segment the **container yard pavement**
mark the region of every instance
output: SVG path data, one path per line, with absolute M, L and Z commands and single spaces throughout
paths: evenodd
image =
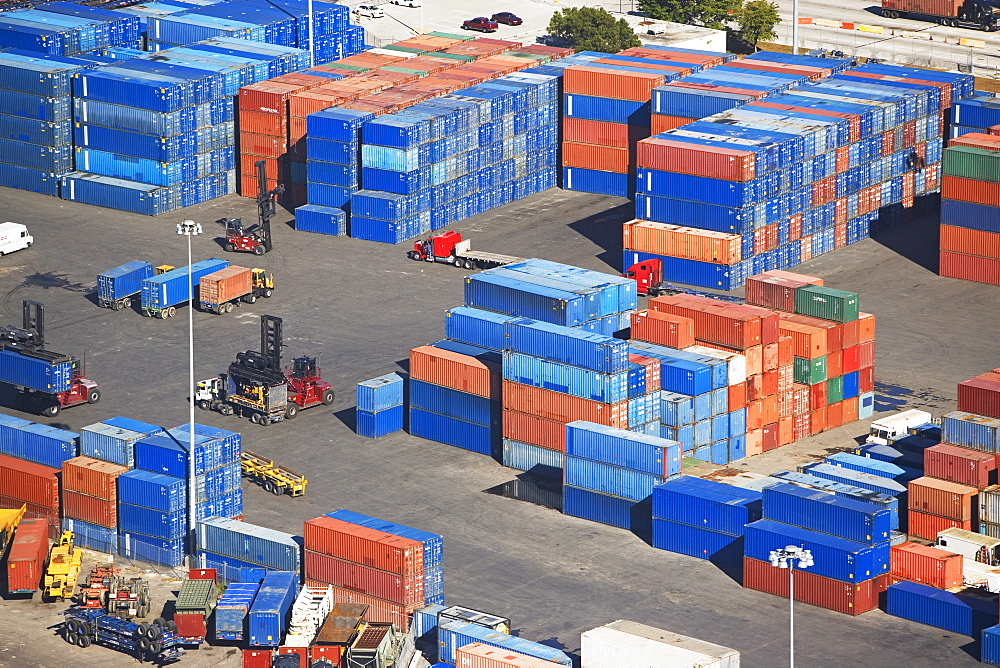
M 787 600 L 747 590 L 713 564 L 654 549 L 623 530 L 564 516 L 549 508 L 488 493 L 515 479 L 515 473 L 486 457 L 399 433 L 373 442 L 352 434 L 355 383 L 405 367 L 409 348 L 443 338 L 443 310 L 462 304 L 463 273 L 445 265 L 418 264 L 404 258 L 407 247 L 293 232 L 285 223 L 291 214 L 275 220 L 275 251 L 259 259 L 249 254 L 226 254 L 229 261 L 274 272 L 275 296 L 225 316 L 195 312 L 196 375 L 199 380 L 225 370 L 238 351 L 257 348 L 260 313 L 284 317 L 285 360 L 302 353 L 315 354 L 339 394 L 333 410 L 317 407 L 266 430 L 247 421 L 198 411 L 198 421 L 244 432 L 244 447 L 307 474 L 310 482 L 304 498 L 275 497 L 245 483 L 246 520 L 298 534 L 304 521 L 341 506 L 442 534 L 445 540 L 446 600 L 509 616 L 520 635 L 578 653 L 580 632 L 622 617 L 739 649 L 749 666 L 782 665 L 787 655 Z M 211 221 L 237 214 L 252 222 L 256 212 L 250 200 L 229 197 L 156 219 L 69 203 L 30 193 L 0 190 L 5 219 L 28 224 L 35 247 L 0 259 L 3 323 L 18 324 L 23 297 L 46 304 L 49 349 L 86 356 L 88 376 L 102 384 L 103 402 L 69 409 L 53 420 L 5 412 L 74 430 L 118 414 L 172 427 L 187 420 L 187 312 L 165 321 L 96 307 L 92 293 L 96 274 L 134 258 L 183 266 L 187 248 L 173 226 L 186 217 L 203 223 L 207 234 L 194 240 L 194 260 L 224 255 L 214 237 L 223 231 Z M 995 287 L 935 277 L 935 220 L 908 224 L 802 265 L 796 270 L 825 278 L 828 286 L 860 292 L 863 310 L 877 314 L 878 411 L 917 407 L 953 410 L 957 382 L 996 366 L 994 330 Z M 620 223 L 633 217 L 628 200 L 551 190 L 462 222 L 458 228 L 478 249 L 568 263 L 614 273 L 620 261 Z M 979 651 L 971 639 L 873 612 L 857 619 L 802 604 L 796 606 L 797 652 L 801 665 L 975 665 Z M 0 603 L 0 665 L 62 665 L 68 647 L 46 628 L 58 621 L 56 605 L 44 614 L 25 615 L 23 604 Z M 831 449 L 851 446 L 866 426 L 855 424 L 751 460 L 754 471 L 786 469 Z M 72 652 L 77 665 L 105 664 L 112 655 L 97 647 Z M 12 406 L 10 395 L 0 395 L 0 406 Z M 183 661 L 200 666 L 197 651 Z

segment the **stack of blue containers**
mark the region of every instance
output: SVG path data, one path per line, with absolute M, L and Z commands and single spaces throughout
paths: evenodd
M 954 103 L 951 112 L 951 121 L 949 138 L 954 138 L 965 134 L 974 133 L 992 134 L 989 129 L 993 126 L 1000 125 L 1000 101 L 994 93 L 978 92 L 965 99 L 959 100 Z
M 743 538 L 746 525 L 761 519 L 762 496 L 759 492 L 717 482 L 688 476 L 681 476 L 655 487 L 652 494 L 652 545 L 656 548 L 716 562 L 739 562 L 743 554 Z
M 136 471 L 120 487 L 119 505 L 120 553 L 124 556 L 169 566 L 179 565 L 183 560 L 188 529 L 188 496 L 187 483 L 191 453 L 190 432 L 184 426 L 139 440 L 135 445 L 135 467 L 141 471 L 155 474 L 145 476 Z M 240 434 L 196 424 L 193 453 L 195 473 L 195 515 L 198 520 L 213 517 L 236 517 L 242 515 L 242 502 L 240 452 Z
M 827 491 L 841 497 L 862 501 L 886 508 L 890 511 L 890 526 L 893 531 L 894 537 L 898 535 L 905 539 L 905 535 L 898 534 L 899 522 L 899 501 L 896 497 L 880 492 L 873 491 L 851 484 L 839 482 L 807 473 L 803 473 L 788 471 L 778 471 L 770 475 L 771 478 L 806 487 Z
M 771 551 L 783 549 L 788 545 L 797 545 L 812 552 L 814 563 L 808 569 L 810 573 L 833 580 L 858 585 L 890 572 L 890 553 L 891 511 L 884 507 L 835 495 L 831 493 L 778 482 L 763 489 L 763 519 L 747 524 L 745 532 L 744 557 L 762 562 L 769 562 Z
M 260 587 L 260 580 L 255 577 L 252 582 L 247 582 L 241 573 L 240 580 L 229 584 L 225 591 L 219 599 L 215 611 L 215 640 L 243 641 L 245 634 L 246 618 L 252 606 Z
M 71 81 L 74 73 L 92 65 L 85 61 L 29 51 L 13 50 L 0 53 L 0 159 L 0 185 L 57 196 L 59 192 L 59 177 L 73 170 Z
M 738 353 L 725 352 L 697 345 L 681 350 L 634 340 L 630 344 L 631 353 L 659 360 L 661 388 L 660 435 L 681 442 L 686 456 L 722 465 L 747 457 L 746 444 L 747 413 L 745 405 L 730 405 L 730 386 L 738 386 L 746 381 L 746 357 Z
M 140 26 L 137 18 L 108 10 L 66 2 L 48 2 L 31 9 L 6 11 L 0 19 L 0 47 L 25 49 L 45 54 L 68 56 L 95 53 L 109 47 L 138 47 L 140 42 Z
M 889 497 L 894 497 L 905 502 L 907 491 L 907 486 L 888 478 L 863 471 L 854 470 L 825 463 L 817 463 L 801 467 L 801 472 L 819 478 L 852 486 Z
M 0 454 L 22 459 L 53 468 L 60 469 L 63 461 L 76 457 L 78 453 L 79 434 L 47 425 L 35 423 L 17 417 L 0 414 Z
M 443 554 L 443 541 L 442 536 L 348 510 L 342 509 L 324 515 L 338 520 L 366 527 L 401 537 L 417 541 L 423 544 L 424 574 L 424 588 L 425 602 L 430 605 L 439 605 L 444 603 Z
M 89 457 L 131 468 L 135 468 L 135 443 L 144 438 L 164 431 L 158 426 L 123 417 L 114 417 L 95 424 L 83 427 L 80 433 L 80 455 Z
M 301 538 L 282 532 L 236 520 L 219 517 L 210 517 L 198 522 L 196 530 L 197 560 L 202 568 L 216 568 L 220 581 L 229 582 L 239 579 L 241 569 L 250 568 L 299 572 L 301 560 Z
M 834 466 L 870 474 L 889 479 L 904 485 L 910 481 L 923 476 L 922 462 L 918 468 L 900 465 L 881 458 L 888 457 L 889 453 L 884 453 L 880 450 L 876 450 L 873 457 L 844 452 L 831 455 L 824 458 L 824 463 Z M 898 458 L 902 458 L 902 453 L 899 453 Z
M 299 578 L 297 572 L 272 570 L 265 574 L 247 617 L 247 638 L 249 646 L 262 646 L 275 647 L 281 644 L 284 637 L 292 607 L 299 591 Z
M 395 372 L 358 383 L 357 392 L 356 430 L 359 435 L 376 438 L 402 430 L 403 422 L 404 383 L 402 378 Z
M 996 628 L 997 613 L 995 602 L 973 595 L 965 596 L 914 582 L 902 581 L 889 586 L 885 595 L 885 612 L 891 615 L 975 638 L 983 636 L 983 662 L 992 665 L 997 665 L 997 652 L 995 635 L 1000 629 Z
M 374 117 L 372 113 L 346 109 L 333 108 L 310 114 L 306 120 L 307 126 L 307 205 L 297 208 L 295 213 L 296 229 L 338 236 L 347 235 L 347 216 L 345 208 L 351 196 L 359 187 L 358 165 L 360 146 L 360 133 L 362 124 Z
M 656 486 L 681 474 L 681 445 L 675 441 L 583 421 L 575 421 L 566 424 L 566 448 L 563 483 L 563 510 L 565 514 L 643 533 L 650 530 L 649 521 L 652 516 L 650 499 Z

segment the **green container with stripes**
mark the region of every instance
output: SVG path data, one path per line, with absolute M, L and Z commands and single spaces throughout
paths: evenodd
M 339 70 L 349 74 L 356 73 L 365 73 L 371 71 L 372 68 L 369 67 L 353 65 L 335 62 L 322 64 L 322 66 L 327 68 Z
M 397 51 L 416 54 L 419 55 L 425 54 L 431 52 L 427 49 L 418 48 L 410 47 L 406 47 L 398 46 L 395 44 L 390 44 L 380 48 L 384 49 Z
M 813 359 L 794 357 L 793 378 L 795 383 L 810 385 L 815 385 L 827 381 L 827 374 L 826 355 Z
M 795 313 L 836 322 L 850 322 L 858 319 L 860 308 L 860 299 L 857 293 L 826 287 L 809 285 L 804 287 L 797 288 L 795 292 Z
M 954 146 L 945 149 L 943 159 L 943 170 L 946 175 L 996 183 L 1000 183 L 1000 151 L 962 146 Z
M 473 36 L 447 33 L 445 32 L 436 31 L 428 33 L 430 36 L 443 38 L 454 39 L 464 41 L 469 41 L 475 38 Z
M 827 380 L 827 404 L 830 405 L 841 401 L 844 399 L 843 376 L 837 376 Z
M 419 77 L 427 76 L 430 73 L 426 71 L 390 65 L 379 68 L 381 70 L 396 72 L 407 74 L 413 74 Z
M 447 53 L 445 52 L 434 52 L 429 55 L 435 56 L 433 57 L 448 58 L 464 62 L 470 62 L 477 59 L 476 57 L 467 55 Z

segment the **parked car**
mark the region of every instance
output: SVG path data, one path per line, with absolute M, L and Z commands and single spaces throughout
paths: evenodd
M 361 5 L 354 9 L 355 16 L 361 17 L 378 18 L 383 18 L 385 15 L 383 10 L 377 6 L 368 4 L 370 5 Z
M 390 0 L 393 4 L 406 7 L 422 7 L 422 4 L 421 0 Z
M 478 17 L 473 19 L 464 21 L 462 28 L 468 30 L 477 30 L 481 32 L 494 32 L 498 30 L 498 23 L 485 17 Z
M 511 26 L 517 26 L 523 23 L 522 19 L 511 12 L 505 12 L 507 11 L 493 14 L 491 20 L 498 23 L 502 23 Z

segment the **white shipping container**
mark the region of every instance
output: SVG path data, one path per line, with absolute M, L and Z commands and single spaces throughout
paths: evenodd
M 977 561 L 991 565 L 1000 565 L 1000 538 L 995 538 L 958 528 L 949 528 L 938 533 L 937 545 L 948 548 L 950 551 L 961 554 L 966 560 Z
M 604 626 L 584 632 L 581 636 L 581 648 L 582 668 L 678 668 L 740 668 L 740 653 L 736 650 L 630 621 L 619 620 Z
M 727 361 L 728 385 L 736 385 L 747 381 L 747 367 L 746 356 L 738 353 L 722 351 L 715 349 L 699 345 L 695 345 L 684 349 L 684 351 Z
M 996 524 L 1000 524 L 1000 485 L 993 485 L 981 491 L 978 496 L 980 507 L 979 517 L 980 521 Z

